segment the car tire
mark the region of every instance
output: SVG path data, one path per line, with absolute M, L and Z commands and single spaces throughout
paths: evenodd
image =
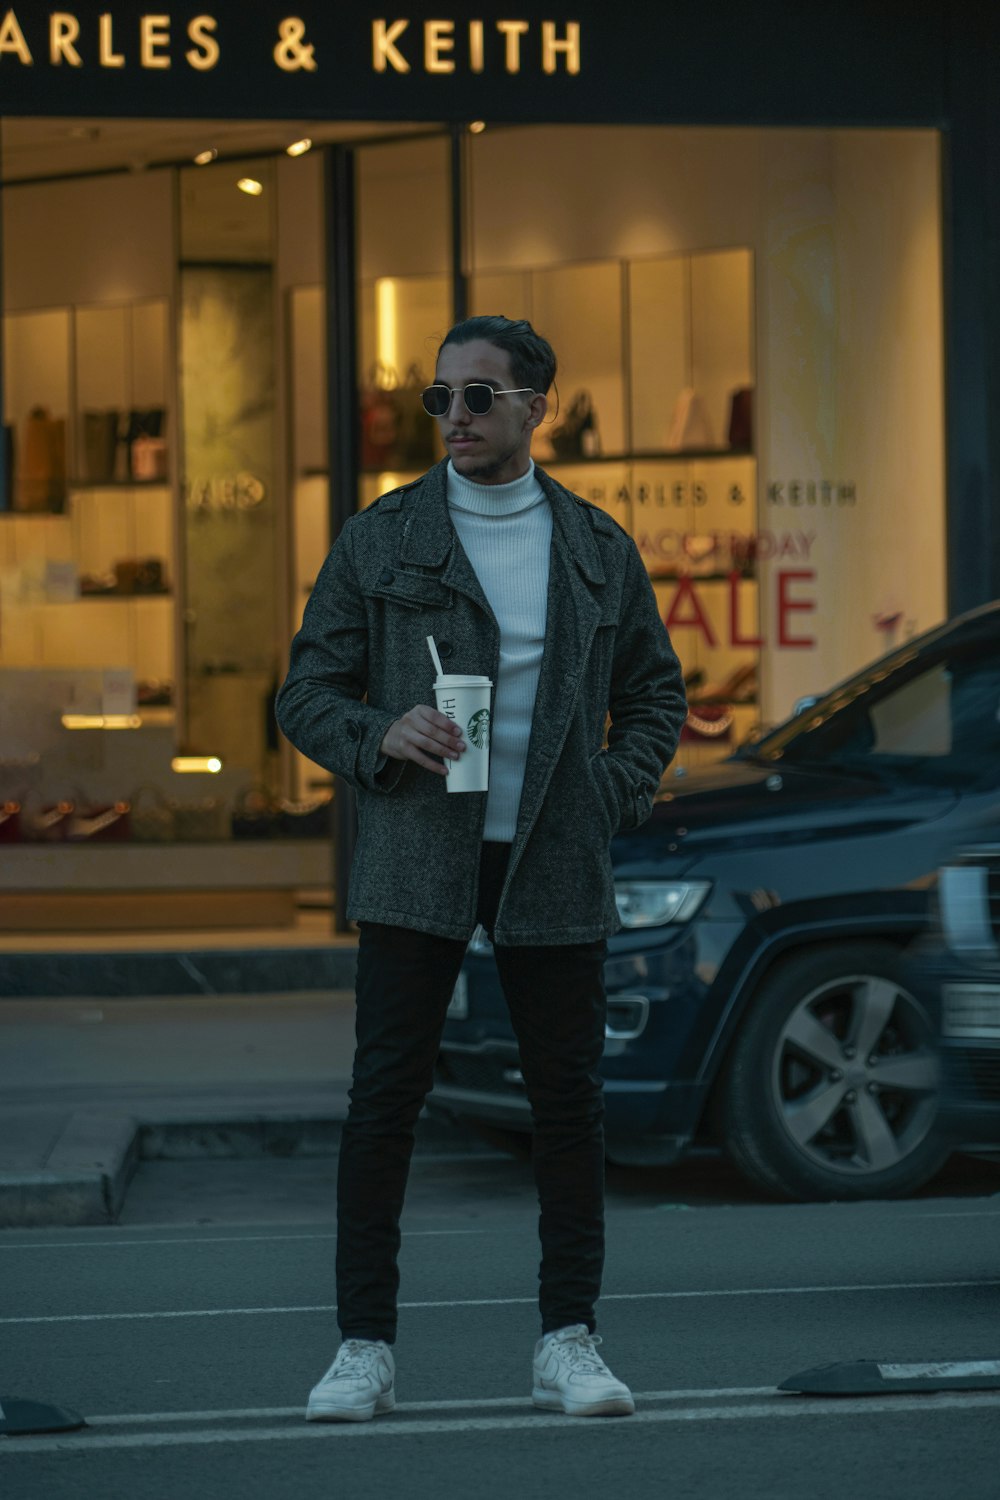
M 735 1166 L 750 1181 L 773 1196 L 796 1201 L 857 1200 L 904 1196 L 926 1184 L 945 1163 L 950 1151 L 938 1126 L 939 1100 L 937 1060 L 930 1018 L 906 984 L 897 949 L 885 943 L 847 942 L 803 951 L 778 961 L 759 985 L 730 1049 L 716 1092 L 716 1123 L 723 1144 Z

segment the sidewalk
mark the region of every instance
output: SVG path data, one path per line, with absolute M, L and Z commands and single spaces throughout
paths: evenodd
M 139 1159 L 167 1158 L 325 1155 L 334 1153 L 346 1110 L 353 1046 L 353 992 L 339 990 L 99 999 L 0 999 L 0 1227 L 113 1223 Z

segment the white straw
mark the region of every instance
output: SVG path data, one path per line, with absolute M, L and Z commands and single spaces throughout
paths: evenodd
M 427 642 L 438 677 L 444 676 L 442 665 L 439 656 L 434 639 L 432 635 L 428 635 Z

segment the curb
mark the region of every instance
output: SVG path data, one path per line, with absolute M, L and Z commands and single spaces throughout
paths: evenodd
M 48 998 L 114 998 L 188 996 L 353 989 L 358 949 L 354 941 L 304 948 L 269 948 L 97 952 L 93 951 L 0 953 L 0 996 L 23 999 Z
M 104 1225 L 115 1222 L 125 1201 L 130 1182 L 141 1161 L 220 1160 L 334 1156 L 338 1150 L 346 1108 L 342 1115 L 299 1113 L 289 1110 L 255 1114 L 249 1109 L 243 1119 L 211 1117 L 176 1119 L 158 1123 L 140 1121 L 130 1115 L 81 1111 L 70 1116 L 44 1167 L 35 1171 L 0 1171 L 0 1229 Z M 422 1116 L 417 1125 L 417 1144 L 466 1149 L 468 1139 L 449 1126 Z
M 139 1126 L 130 1116 L 85 1111 L 72 1114 L 53 1148 L 45 1166 L 34 1172 L 0 1172 L 0 1228 L 70 1226 L 113 1222 L 120 1211 L 139 1159 Z

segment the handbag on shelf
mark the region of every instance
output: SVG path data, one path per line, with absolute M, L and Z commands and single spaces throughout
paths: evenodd
M 22 843 L 23 835 L 21 820 L 21 804 L 14 800 L 7 800 L 0 804 L 0 843 Z
M 166 796 L 159 788 L 149 784 L 138 787 L 130 799 L 132 836 L 138 842 L 171 842 L 176 836 L 176 815 Z
M 756 661 L 749 661 L 735 667 L 724 680 L 702 683 L 695 694 L 689 694 L 689 702 L 701 712 L 707 704 L 730 706 L 734 704 L 750 704 L 756 702 L 758 689 L 758 667 Z
M 20 471 L 15 484 L 15 509 L 25 512 L 41 512 L 62 513 L 66 500 L 66 462 L 65 419 L 53 418 L 46 408 L 39 406 L 32 409 L 25 422 Z
M 101 574 L 83 573 L 80 577 L 80 591 L 83 596 L 92 596 L 117 595 L 119 591 L 116 574 L 112 571 Z
M 141 679 L 136 682 L 136 700 L 138 709 L 161 707 L 168 707 L 172 705 L 174 691 L 172 682 L 166 679 Z
M 730 397 L 730 409 L 728 425 L 728 443 L 731 449 L 751 449 L 753 445 L 753 388 L 748 386 L 735 389 Z
M 680 735 L 681 742 L 704 740 L 728 741 L 731 737 L 735 714 L 731 705 L 721 704 L 706 704 L 690 707 Z
M 360 404 L 361 430 L 361 464 L 363 469 L 387 469 L 396 466 L 400 439 L 400 404 L 398 394 L 399 381 L 395 371 L 379 362 L 370 370 L 367 384 L 361 393 Z
M 435 462 L 435 425 L 424 409 L 421 394 L 426 382 L 418 365 L 414 363 L 410 366 L 396 391 L 398 423 L 397 461 L 400 468 L 423 470 Z
M 112 482 L 116 477 L 116 461 L 119 438 L 120 414 L 118 410 L 105 410 L 99 411 L 85 410 L 83 414 L 83 479 L 88 482 Z
M 65 799 L 54 803 L 45 801 L 37 807 L 27 805 L 28 798 L 22 806 L 20 823 L 23 838 L 30 842 L 64 842 L 67 838 L 71 818 L 75 810 L 73 802 Z
M 333 821 L 333 796 L 327 796 L 322 798 L 299 801 L 281 799 L 279 803 L 278 822 L 278 833 L 280 837 L 297 838 L 332 838 L 334 830 Z
M 166 477 L 166 444 L 164 438 L 166 415 L 164 407 L 146 409 L 133 409 L 129 412 L 124 438 L 126 453 L 127 478 L 134 480 L 161 479 Z
M 272 839 L 278 834 L 279 807 L 268 789 L 260 784 L 254 784 L 244 789 L 235 800 L 231 818 L 232 836 L 237 839 Z
M 5 473 L 8 477 L 8 490 L 6 500 L 6 508 L 11 509 L 15 508 L 14 480 L 17 473 L 17 439 L 16 424 L 7 421 L 4 425 L 3 437 L 4 445 Z
M 127 842 L 131 836 L 131 807 L 127 801 L 116 801 L 112 803 L 92 803 L 82 798 L 70 813 L 66 837 L 69 842 Z
M 168 804 L 174 816 L 174 836 L 177 842 L 210 842 L 228 839 L 230 832 L 228 813 L 224 802 L 211 796 L 189 801 L 170 799 Z
M 575 393 L 561 422 L 551 430 L 550 439 L 556 460 L 564 462 L 599 456 L 601 449 L 599 431 L 593 399 L 589 391 L 582 389 Z
M 116 561 L 113 566 L 115 581 L 115 593 L 128 595 L 143 594 L 143 595 L 168 593 L 164 560 L 152 556 L 151 558 L 127 558 Z
M 141 435 L 132 441 L 130 450 L 132 477 L 136 482 L 152 483 L 165 481 L 168 476 L 168 451 L 166 438 Z
M 711 449 L 715 444 L 705 402 L 699 393 L 692 387 L 685 387 L 680 393 L 676 401 L 666 446 L 668 451 L 683 451 L 693 449 Z

